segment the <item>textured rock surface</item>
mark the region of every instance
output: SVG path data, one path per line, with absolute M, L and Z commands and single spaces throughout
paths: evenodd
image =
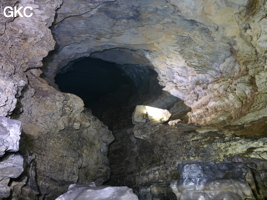
M 168 1 L 153 0 L 147 1 L 126 1 L 119 0 L 115 1 L 80 2 L 65 1 L 58 11 L 58 15 L 53 31 L 58 44 L 57 53 L 49 59 L 49 65 L 46 74 L 51 83 L 56 72 L 70 61 L 77 58 L 90 55 L 90 53 L 114 48 L 124 48 L 137 51 L 141 55 L 145 56 L 155 68 L 159 75 L 160 84 L 164 86 L 166 91 L 177 97 L 181 98 L 192 109 L 188 116 L 190 122 L 200 124 L 215 124 L 219 125 L 248 123 L 264 116 L 266 106 L 264 81 L 266 60 L 264 55 L 265 37 L 266 2 L 262 0 L 256 1 L 221 1 L 217 0 L 207 1 L 198 0 L 194 1 L 176 1 L 172 0 Z
M 19 199 L 54 199 L 72 183 L 84 183 L 95 180 L 99 184 L 108 179 L 109 173 L 108 161 L 106 156 L 108 144 L 114 139 L 109 130 L 88 111 L 84 110 L 82 101 L 74 95 L 61 93 L 48 85 L 40 76 L 43 71 L 36 69 L 43 66 L 42 59 L 54 48 L 54 53 L 43 61 L 46 79 L 52 84 L 57 71 L 75 59 L 108 49 L 127 49 L 127 57 L 132 51 L 145 58 L 141 61 L 154 67 L 158 73 L 159 82 L 168 93 L 183 100 L 187 107 L 182 109 L 178 106 L 172 108 L 172 114 L 178 118 L 189 110 L 188 121 L 195 124 L 206 125 L 233 125 L 228 132 L 202 131 L 196 132 L 196 127 L 178 124 L 178 128 L 161 125 L 136 126 L 134 130 L 126 129 L 116 134 L 117 140 L 111 149 L 111 154 L 114 184 L 132 185 L 157 184 L 167 185 L 177 175 L 175 170 L 178 160 L 202 159 L 204 161 L 222 161 L 225 157 L 236 155 L 267 160 L 265 138 L 232 135 L 239 127 L 244 127 L 246 131 L 239 130 L 239 134 L 255 135 L 260 133 L 266 136 L 266 46 L 266 13 L 267 5 L 265 0 L 242 0 L 238 1 L 214 0 L 207 1 L 197 0 L 153 0 L 143 1 L 103 0 L 97 1 L 47 0 L 43 1 L 21 0 L 0 1 L 0 7 L 18 5 L 34 7 L 34 18 L 6 18 L 0 14 L 0 72 L 0 115 L 20 119 L 23 127 L 21 150 L 28 164 L 24 178 L 13 184 L 17 188 L 14 194 Z M 169 96 L 163 96 L 155 104 L 169 102 Z M 135 138 L 133 132 L 143 135 L 143 140 Z M 266 178 L 266 171 L 259 175 Z M 50 28 L 57 43 L 56 47 Z M 261 165 L 264 172 L 267 165 Z M 262 169 L 255 167 L 256 172 Z
M 247 165 L 242 163 L 209 163 L 194 162 L 190 163 L 182 163 L 178 164 L 178 169 L 180 178 L 176 181 L 173 181 L 171 185 L 173 191 L 176 195 L 178 199 L 182 200 L 201 199 L 209 200 L 210 199 L 222 199 L 226 198 L 234 200 L 247 199 L 256 199 L 246 179 L 246 177 L 251 171 Z M 250 176 L 254 176 L 251 173 Z
M 14 154 L 10 154 L 10 152 L 17 152 L 19 149 L 19 144 L 21 132 L 21 122 L 3 117 L 0 116 L 0 157 L 2 157 L 0 160 L 0 199 L 9 197 L 10 195 L 10 189 L 12 188 L 10 179 L 18 178 L 24 170 L 23 165 L 23 157 L 20 155 Z
M 17 78 L 12 79 L 8 79 L 6 76 L 5 78 L 2 72 L 0 72 L 0 115 L 3 116 L 10 116 L 16 107 L 17 105 L 17 98 L 21 96 L 21 92 L 25 85 L 26 84 L 25 81 L 21 80 Z
M 22 143 L 24 149 L 35 154 L 36 172 L 38 175 L 37 182 L 39 187 L 40 193 L 50 199 L 54 199 L 60 194 L 64 192 L 71 183 L 86 183 L 95 180 L 97 184 L 101 184 L 109 178 L 109 163 L 107 157 L 108 144 L 114 139 L 110 131 L 97 119 L 89 112 L 84 110 L 83 103 L 81 99 L 71 94 L 61 94 L 51 87 L 41 82 L 41 78 L 37 86 L 32 86 L 32 89 L 25 92 L 23 100 L 21 102 L 25 111 L 19 118 L 23 123 L 22 126 L 26 134 Z M 57 187 L 60 183 L 61 187 Z M 33 119 L 31 116 L 35 116 Z
M 54 199 L 67 188 L 69 184 L 77 182 L 82 183 L 90 181 L 95 181 L 99 184 L 108 179 L 109 173 L 108 160 L 106 156 L 108 144 L 113 140 L 113 137 L 106 127 L 89 112 L 84 111 L 83 103 L 78 97 L 68 94 L 62 94 L 51 87 L 42 79 L 40 78 L 41 70 L 37 69 L 43 65 L 42 60 L 48 53 L 49 51 L 54 49 L 55 43 L 49 28 L 54 20 L 56 11 L 62 3 L 62 0 L 54 1 L 50 0 L 42 1 L 34 1 L 29 0 L 17 1 L 8 1 L 0 0 L 0 7 L 11 6 L 17 4 L 21 6 L 32 6 L 34 14 L 31 18 L 22 17 L 12 18 L 6 18 L 1 13 L 0 18 L 1 35 L 0 33 L 1 58 L 0 67 L 1 71 L 0 92 L 0 115 L 5 116 L 10 116 L 21 121 L 23 129 L 21 151 L 26 158 L 27 168 L 23 178 L 13 185 L 15 188 L 13 195 L 20 199 L 34 199 L 39 198 Z
M 9 152 L 17 152 L 19 149 L 19 143 L 21 131 L 21 122 L 3 117 L 0 116 L 0 157 L 4 155 L 6 151 Z
M 0 198 L 6 198 L 10 196 L 10 191 L 9 182 L 11 178 L 17 178 L 21 175 L 24 170 L 23 165 L 23 157 L 20 155 L 8 155 L 10 156 L 5 156 L 4 158 L 0 160 Z
M 132 190 L 127 187 L 119 187 L 101 186 L 97 187 L 93 184 L 95 183 L 91 183 L 87 185 L 70 185 L 68 192 L 62 195 L 55 200 L 88 200 L 86 199 L 95 200 L 138 200 L 137 195 L 133 194 Z
M 126 129 L 120 132 L 114 133 L 116 139 L 110 148 L 110 152 L 109 156 L 111 164 L 112 171 L 110 184 L 119 185 L 126 185 L 130 187 L 137 186 L 148 186 L 157 184 L 165 185 L 169 184 L 171 179 L 176 179 L 178 174 L 176 168 L 177 164 L 182 160 L 201 160 L 205 162 L 222 162 L 225 158 L 237 155 L 244 157 L 256 158 L 266 162 L 267 158 L 266 150 L 267 146 L 267 142 L 266 138 L 242 136 L 237 136 L 233 134 L 226 135 L 218 131 L 207 131 L 200 133 L 196 131 L 199 127 L 178 123 L 176 126 L 170 126 L 163 124 L 151 125 L 153 124 L 135 125 L 134 129 Z M 262 170 L 262 178 L 259 182 L 266 184 L 266 165 L 260 164 L 254 169 L 258 173 Z M 167 189 L 160 194 L 168 193 Z M 143 137 L 135 137 L 136 133 Z M 231 162 L 240 162 L 234 160 Z M 170 196 L 165 197 L 171 198 Z

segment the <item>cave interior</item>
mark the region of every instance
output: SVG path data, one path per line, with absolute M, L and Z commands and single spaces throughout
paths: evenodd
M 113 0 L 47 0 L 43 1 L 25 0 L 1 0 L 0 7 L 31 6 L 32 17 L 24 17 L 20 16 L 8 18 L 0 13 L 0 149 L 0 199 L 9 200 L 85 200 L 107 199 L 124 200 L 267 200 L 267 55 L 267 0 L 261 0 L 163 0 L 137 0 L 133 1 Z

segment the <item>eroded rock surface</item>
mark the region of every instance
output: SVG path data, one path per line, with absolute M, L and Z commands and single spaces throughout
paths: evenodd
M 0 14 L 0 45 L 1 49 L 0 60 L 1 77 L 0 84 L 0 115 L 15 118 L 22 122 L 23 130 L 22 151 L 27 163 L 27 176 L 19 183 L 14 184 L 18 186 L 16 194 L 18 198 L 33 199 L 54 199 L 72 183 L 86 183 L 93 180 L 100 184 L 108 179 L 110 170 L 107 155 L 108 146 L 113 139 L 110 131 L 88 111 L 84 109 L 82 99 L 70 94 L 63 94 L 51 87 L 40 76 L 45 77 L 52 86 L 55 74 L 70 61 L 109 49 L 125 49 L 129 52 L 135 52 L 157 71 L 159 82 L 168 93 L 183 100 L 187 109 L 172 108 L 172 114 L 179 119 L 181 113 L 188 113 L 188 121 L 193 124 L 221 126 L 234 125 L 236 129 L 243 126 L 250 137 L 237 136 L 230 132 L 211 131 L 197 132 L 194 126 L 178 124 L 178 128 L 161 125 L 136 126 L 134 130 L 126 128 L 116 135 L 117 140 L 111 149 L 112 155 L 113 183 L 128 185 L 161 184 L 165 185 L 176 176 L 176 163 L 181 159 L 189 160 L 198 159 L 209 162 L 221 161 L 228 156 L 237 155 L 266 160 L 266 139 L 252 136 L 261 132 L 266 136 L 266 61 L 266 13 L 267 5 L 265 0 L 253 0 L 227 1 L 216 0 L 206 1 L 198 0 L 164 1 L 160 0 L 136 1 L 110 0 L 91 1 L 51 0 L 40 1 L 24 0 L 0 0 L 0 7 L 19 5 L 33 7 L 34 16 L 30 18 L 23 17 L 7 18 Z M 263 171 L 258 177 L 266 177 L 265 166 L 254 169 Z M 167 95 L 157 102 L 169 102 Z M 44 65 L 44 74 L 38 69 Z M 133 131 L 139 135 L 139 139 L 134 137 Z M 52 49 L 50 56 L 43 60 Z
M 83 101 L 78 97 L 71 94 L 63 94 L 58 92 L 53 88 L 42 83 L 40 78 L 40 82 L 25 93 L 24 98 L 21 102 L 25 110 L 19 119 L 23 122 L 22 127 L 26 134 L 22 144 L 24 149 L 34 153 L 37 167 L 36 174 L 38 174 L 37 183 L 39 187 L 39 193 L 45 195 L 49 199 L 54 199 L 60 194 L 64 192 L 71 183 L 86 183 L 94 180 L 97 184 L 101 184 L 109 178 L 109 162 L 106 156 L 107 155 L 108 145 L 112 142 L 114 138 L 111 133 L 104 124 L 94 117 L 89 111 L 85 111 Z M 57 187 L 60 183 L 61 187 Z M 33 119 L 31 116 L 35 116 Z
M 0 160 L 0 198 L 6 198 L 10 196 L 10 187 L 8 186 L 11 178 L 18 178 L 22 173 L 24 171 L 23 164 L 23 157 L 20 155 L 9 155 Z
M 265 75 L 265 67 L 266 60 L 264 55 L 265 37 L 266 2 L 262 0 L 258 1 L 237 1 L 239 2 L 213 0 L 208 2 L 199 0 L 195 1 L 162 1 L 158 0 L 142 1 L 126 1 L 119 0 L 113 1 L 81 2 L 64 1 L 58 12 L 55 25 L 52 29 L 58 44 L 57 53 L 47 59 L 49 66 L 46 72 L 47 78 L 52 85 L 56 72 L 70 61 L 81 57 L 88 56 L 92 53 L 110 49 L 122 48 L 134 51 L 147 58 L 158 73 L 160 84 L 171 94 L 182 99 L 191 110 L 188 115 L 190 123 L 223 125 L 230 124 L 242 124 L 251 122 L 265 116 L 266 104 L 264 100 L 266 95 L 263 82 Z
M 4 155 L 6 151 L 7 152 L 17 152 L 19 149 L 19 143 L 21 131 L 21 122 L 3 117 L 0 116 L 0 157 Z
M 88 200 L 86 199 L 95 200 L 138 200 L 137 195 L 133 194 L 132 190 L 127 187 L 120 187 L 102 186 L 96 187 L 94 183 L 91 183 L 87 185 L 76 185 L 74 184 L 69 186 L 68 192 L 62 195 L 55 200 Z
M 18 154 L 11 154 L 10 152 L 14 153 L 18 151 L 19 149 L 19 144 L 21 132 L 21 122 L 3 117 L 0 116 L 0 157 L 2 157 L 0 160 L 0 199 L 9 197 L 10 195 L 10 191 L 12 187 L 10 183 L 11 183 L 11 179 L 14 179 L 19 177 L 22 173 L 24 171 L 23 162 L 24 161 L 22 156 Z
M 246 176 L 251 172 L 248 165 L 241 163 L 209 163 L 194 162 L 190 163 L 182 163 L 178 164 L 178 169 L 180 177 L 178 181 L 173 181 L 171 185 L 173 191 L 176 195 L 178 199 L 182 200 L 201 199 L 209 200 L 216 199 L 230 199 L 234 200 L 249 199 L 256 199 L 251 188 L 246 180 Z M 251 173 L 250 176 L 254 176 Z
M 108 179 L 109 175 L 108 159 L 106 157 L 108 145 L 113 139 L 111 132 L 98 120 L 88 111 L 84 111 L 83 102 L 78 97 L 68 94 L 63 94 L 48 85 L 44 80 L 40 78 L 42 71 L 38 69 L 43 66 L 42 60 L 47 55 L 49 51 L 54 49 L 55 43 L 49 28 L 52 24 L 57 10 L 62 4 L 62 0 L 54 1 L 50 0 L 42 1 L 34 1 L 29 0 L 17 1 L 6 1 L 2 0 L 0 3 L 1 10 L 6 6 L 31 6 L 33 9 L 33 17 L 28 18 L 24 17 L 6 18 L 1 12 L 0 19 L 0 24 L 1 32 L 0 37 L 1 55 L 0 70 L 1 68 L 0 95 L 0 115 L 12 117 L 21 121 L 23 130 L 21 145 L 21 151 L 26 160 L 27 166 L 25 177 L 15 183 L 16 189 L 13 195 L 20 199 L 35 199 L 37 198 L 54 199 L 67 188 L 69 184 L 77 182 L 82 183 L 90 181 L 95 181 L 99 184 Z
M 200 133 L 196 131 L 199 127 L 179 123 L 175 126 L 169 126 L 165 124 L 154 124 L 137 125 L 132 129 L 127 129 L 114 133 L 116 139 L 110 148 L 110 152 L 109 157 L 111 164 L 112 175 L 109 184 L 116 185 L 126 185 L 129 187 L 136 187 L 142 193 L 146 193 L 146 196 L 164 196 L 173 199 L 165 185 L 169 185 L 171 179 L 178 178 L 177 165 L 181 160 L 201 160 L 204 162 L 223 162 L 225 158 L 231 157 L 235 155 L 242 157 L 257 159 L 262 161 L 257 163 L 253 169 L 256 174 L 261 173 L 261 175 L 257 175 L 259 180 L 263 187 L 260 191 L 265 191 L 266 179 L 266 168 L 265 164 L 267 159 L 266 154 L 267 142 L 266 138 L 257 137 L 239 136 L 232 134 L 226 135 L 218 131 L 208 131 Z M 153 185 L 162 185 L 162 188 L 166 188 L 157 193 L 150 190 Z M 233 185 L 236 184 L 241 187 L 245 186 L 241 183 L 233 181 Z M 227 162 L 242 162 L 233 160 Z M 232 185 L 230 180 L 229 185 Z

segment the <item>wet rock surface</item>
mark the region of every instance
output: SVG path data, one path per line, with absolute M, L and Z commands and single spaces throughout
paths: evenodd
M 91 183 L 87 185 L 76 185 L 74 184 L 69 186 L 68 192 L 62 195 L 55 200 L 75 200 L 73 199 L 80 200 L 88 200 L 86 199 L 95 200 L 138 200 L 137 196 L 133 193 L 131 188 L 125 187 L 118 187 L 104 186 L 100 186 L 96 187 L 94 183 Z

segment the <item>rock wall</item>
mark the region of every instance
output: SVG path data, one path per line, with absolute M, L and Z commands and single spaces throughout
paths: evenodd
M 69 184 L 74 183 L 85 183 L 89 181 L 96 181 L 99 185 L 109 178 L 109 169 L 107 155 L 106 157 L 108 144 L 114 139 L 110 131 L 97 119 L 88 111 L 84 110 L 82 99 L 70 94 L 63 94 L 48 85 L 47 82 L 40 78 L 41 70 L 37 69 L 43 66 L 42 59 L 47 55 L 49 51 L 54 49 L 55 43 L 49 28 L 52 24 L 57 10 L 63 1 L 34 1 L 29 0 L 21 1 L 6 1 L 0 0 L 1 9 L 7 6 L 31 6 L 33 9 L 33 17 L 28 18 L 22 17 L 7 18 L 1 13 L 0 17 L 1 35 L 0 33 L 1 58 L 0 67 L 1 85 L 0 94 L 0 115 L 16 119 L 22 122 L 22 129 L 21 152 L 25 159 L 25 173 L 19 178 L 14 186 L 12 194 L 14 198 L 25 199 L 54 199 L 66 190 Z
M 200 162 L 182 162 L 178 164 L 178 170 L 181 177 L 176 181 L 172 181 L 171 186 L 173 191 L 176 195 L 178 199 L 182 200 L 191 199 L 222 199 L 227 198 L 235 200 L 242 199 L 253 199 L 258 200 L 266 198 L 266 187 L 261 183 L 267 180 L 264 180 L 265 174 L 259 174 L 263 179 L 259 183 L 255 175 L 257 168 L 262 164 L 256 159 L 249 159 L 245 163 L 239 162 L 210 163 Z M 265 163 L 266 166 L 266 160 Z
M 116 139 L 110 148 L 109 157 L 112 171 L 111 180 L 108 184 L 115 185 L 126 185 L 129 187 L 134 187 L 139 193 L 140 200 L 154 199 L 151 197 L 158 198 L 166 198 L 173 199 L 169 186 L 172 180 L 176 179 L 182 174 L 177 172 L 177 165 L 183 161 L 208 162 L 215 162 L 219 163 L 226 160 L 231 165 L 235 166 L 237 162 L 244 162 L 244 160 L 232 159 L 226 159 L 235 156 L 244 157 L 248 160 L 251 159 L 252 163 L 254 158 L 258 162 L 255 173 L 261 173 L 259 182 L 267 187 L 266 180 L 266 165 L 260 162 L 266 162 L 267 156 L 266 152 L 267 144 L 266 138 L 247 136 L 238 136 L 233 133 L 226 135 L 218 131 L 204 131 L 200 133 L 198 126 L 191 126 L 179 123 L 175 126 L 171 126 L 164 124 L 151 124 L 148 123 L 135 125 L 133 129 L 126 129 L 120 132 L 114 133 Z M 197 178 L 193 172 L 191 176 Z M 265 188 L 260 190 L 264 192 Z
M 80 57 L 88 56 L 93 52 L 116 48 L 124 48 L 136 51 L 148 59 L 158 73 L 159 83 L 171 94 L 183 100 L 187 106 L 192 107 L 189 114 L 189 122 L 202 125 L 213 124 L 218 126 L 230 124 L 238 125 L 247 124 L 264 116 L 266 104 L 264 100 L 266 95 L 264 83 L 266 59 L 264 55 L 266 43 L 265 22 L 266 4 L 264 0 L 252 1 L 248 0 L 238 1 L 223 1 L 219 0 L 205 1 L 201 0 L 193 1 L 184 0 L 180 1 L 170 0 L 166 1 L 158 0 L 126 2 L 121 0 L 114 1 L 80 2 L 64 1 L 58 12 L 58 16 L 52 30 L 58 45 L 56 51 L 47 61 L 49 65 L 46 72 L 47 80 L 52 84 L 56 72 L 70 61 Z
M 7 18 L 0 14 L 0 115 L 22 121 L 22 131 L 21 152 L 25 158 L 26 172 L 12 185 L 14 198 L 27 199 L 53 199 L 66 190 L 70 183 L 84 183 L 92 181 L 100 184 L 109 178 L 109 169 L 107 155 L 108 146 L 114 138 L 109 130 L 87 110 L 84 109 L 81 99 L 73 95 L 60 93 L 39 76 L 43 73 L 39 68 L 44 65 L 44 76 L 49 83 L 54 86 L 53 79 L 58 70 L 75 59 L 91 55 L 92 53 L 110 49 L 126 49 L 136 52 L 157 71 L 159 82 L 169 94 L 182 99 L 191 110 L 188 114 L 188 121 L 193 124 L 222 126 L 229 125 L 249 127 L 256 119 L 265 124 L 266 110 L 266 13 L 267 5 L 265 0 L 242 0 L 238 1 L 226 0 L 183 0 L 179 1 L 171 0 L 126 1 L 118 0 L 83 1 L 59 0 L 34 1 L 30 0 L 0 0 L 0 7 L 20 5 L 33 7 L 34 16 L 30 18 L 21 17 Z M 228 156 L 237 155 L 266 160 L 266 140 L 258 137 L 225 135 L 218 132 L 209 132 L 202 134 L 195 132 L 195 127 L 187 126 L 177 129 L 164 125 L 143 125 L 116 134 L 117 141 L 111 150 L 113 184 L 139 185 L 155 182 L 166 183 L 176 175 L 176 162 L 181 159 L 200 159 L 204 161 L 221 161 Z M 134 132 L 145 135 L 148 139 L 142 140 L 134 138 Z M 251 136 L 258 133 L 249 131 Z M 53 50 L 47 58 L 42 60 Z
M 23 162 L 24 162 L 23 158 L 20 154 L 16 154 L 16 153 L 19 149 L 19 145 L 21 130 L 21 124 L 19 121 L 13 120 L 0 116 L 0 172 L 0 199 L 7 198 L 10 196 L 10 191 L 14 185 L 11 184 L 15 182 L 12 180 L 17 178 L 21 175 L 24 170 Z
M 25 133 L 25 137 L 22 144 L 24 150 L 35 154 L 37 181 L 40 191 L 35 191 L 50 199 L 54 199 L 66 190 L 69 184 L 74 183 L 86 183 L 94 180 L 97 184 L 101 184 L 109 178 L 109 163 L 107 158 L 108 144 L 112 142 L 114 138 L 105 125 L 97 119 L 88 111 L 84 111 L 84 105 L 81 99 L 74 95 L 60 93 L 53 88 L 44 83 L 36 77 L 31 77 L 29 82 L 34 81 L 31 89 L 24 93 L 24 97 L 21 101 L 24 111 L 18 119 L 23 122 L 22 128 Z

